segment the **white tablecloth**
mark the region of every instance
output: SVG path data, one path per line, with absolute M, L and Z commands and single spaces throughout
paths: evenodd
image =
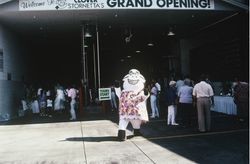
M 232 115 L 237 115 L 237 109 L 235 104 L 233 100 L 233 97 L 227 96 L 214 96 L 214 108 L 210 109 L 213 111 L 227 114 Z

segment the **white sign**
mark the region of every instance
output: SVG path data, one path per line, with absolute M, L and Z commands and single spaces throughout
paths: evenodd
M 32 10 L 77 10 L 110 9 L 171 9 L 194 10 L 213 10 L 214 8 L 214 0 L 19 0 L 19 10 L 21 11 Z
M 99 88 L 99 101 L 108 100 L 112 99 L 111 98 L 111 88 Z

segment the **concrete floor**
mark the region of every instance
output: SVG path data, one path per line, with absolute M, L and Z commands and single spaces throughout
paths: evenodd
M 160 119 L 152 120 L 141 128 L 144 137 L 133 137 L 124 142 L 119 142 L 116 140 L 117 130 L 117 116 L 110 114 L 103 117 L 92 117 L 92 119 L 79 120 L 74 122 L 66 121 L 66 119 L 42 118 L 38 117 L 28 118 L 24 118 L 19 120 L 6 122 L 0 124 L 0 163 L 21 164 L 77 164 L 131 164 L 136 163 L 147 164 L 154 163 L 158 164 L 177 163 L 230 163 L 234 164 L 249 163 L 249 135 L 248 124 L 238 122 L 235 118 L 230 116 L 213 114 L 212 121 L 212 131 L 207 133 L 198 133 L 195 127 L 185 128 L 181 126 L 166 126 L 165 120 Z M 132 135 L 130 126 L 127 131 L 128 136 Z

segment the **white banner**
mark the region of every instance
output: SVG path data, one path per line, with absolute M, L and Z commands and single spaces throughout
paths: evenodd
M 21 11 L 32 10 L 77 10 L 110 9 L 171 9 L 194 10 L 213 10 L 214 8 L 214 0 L 19 0 L 19 10 Z

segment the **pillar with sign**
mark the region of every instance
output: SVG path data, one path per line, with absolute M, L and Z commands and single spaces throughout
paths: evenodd
M 108 111 L 108 106 L 109 108 L 107 101 L 110 101 L 111 99 L 111 88 L 99 88 L 99 101 L 101 101 L 102 107 L 102 112 L 106 114 Z

